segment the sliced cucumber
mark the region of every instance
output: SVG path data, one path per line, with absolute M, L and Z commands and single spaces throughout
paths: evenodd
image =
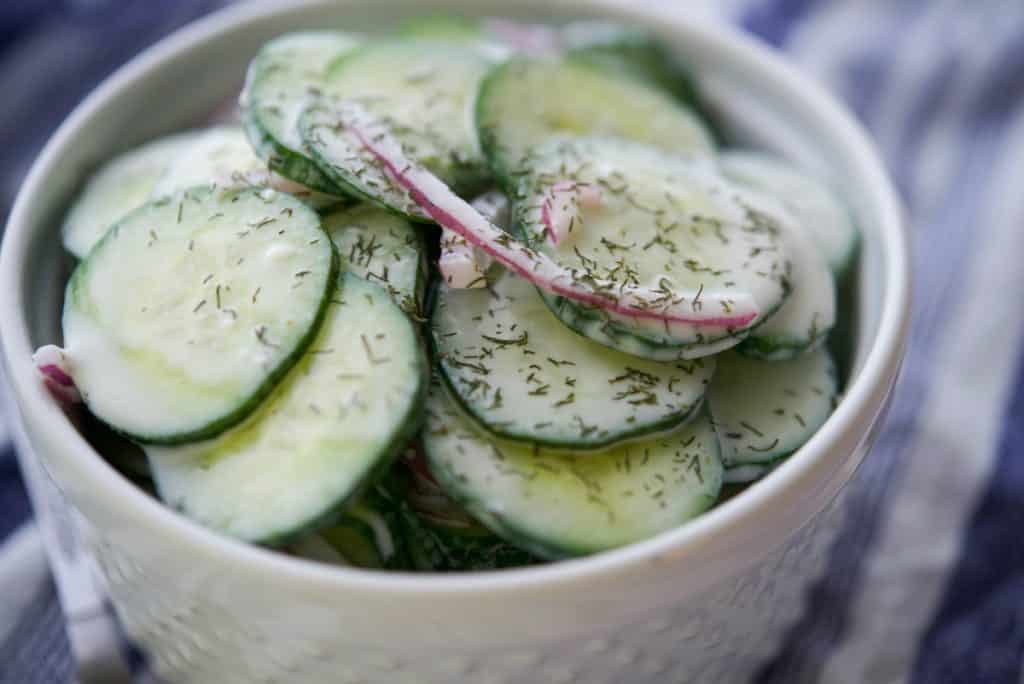
M 760 152 L 740 150 L 730 150 L 721 155 L 719 163 L 723 173 L 737 182 L 773 195 L 784 204 L 800 225 L 812 238 L 826 259 L 836 279 L 842 278 L 854 258 L 859 240 L 859 234 L 849 211 L 831 188 L 819 180 L 798 170 L 786 161 Z
M 89 408 L 104 421 L 137 441 L 173 444 L 211 437 L 245 418 L 298 359 L 317 332 L 333 285 L 337 258 L 316 214 L 296 199 L 270 190 L 221 192 L 198 187 L 145 205 L 114 226 L 73 273 L 66 290 L 63 323 L 64 338 L 74 380 Z
M 572 59 L 585 61 L 605 70 L 644 80 L 674 95 L 680 100 L 694 107 L 698 105 L 697 89 L 691 76 L 663 45 L 648 32 L 639 28 L 601 20 L 582 20 L 567 24 L 560 31 L 561 39 L 565 49 Z
M 482 427 L 500 437 L 555 448 L 590 450 L 677 427 L 687 420 L 700 403 L 715 367 L 712 358 L 668 364 L 634 358 L 581 337 L 559 323 L 533 285 L 516 275 L 500 269 L 487 289 L 457 290 L 440 284 L 431 326 L 441 376 L 470 417 Z
M 150 448 L 148 452 L 159 494 L 170 506 L 209 527 L 235 537 L 266 543 L 279 542 L 321 524 L 354 498 L 372 478 L 390 464 L 419 426 L 426 365 L 414 325 L 382 288 L 347 274 L 331 303 L 323 328 L 308 352 L 256 413 L 241 425 L 212 441 L 174 448 Z
M 791 359 L 823 343 L 836 322 L 836 296 L 834 278 L 824 258 L 810 237 L 773 198 L 764 197 L 762 206 L 774 216 L 782 217 L 783 240 L 787 247 L 791 267 L 786 277 L 793 290 L 778 311 L 751 332 L 737 347 L 737 351 L 756 358 L 775 361 Z
M 243 97 L 243 121 L 246 133 L 257 153 L 275 173 L 324 193 L 337 195 L 341 191 L 315 164 L 304 149 L 297 127 L 298 117 L 308 94 L 319 92 L 332 64 L 359 45 L 358 37 L 335 31 L 289 33 L 265 44 L 249 66 Z
M 774 463 L 797 450 L 821 427 L 831 413 L 837 400 L 838 385 L 834 364 L 827 350 L 821 348 L 788 361 L 770 362 L 746 358 L 733 352 L 719 356 L 717 370 L 708 393 L 708 403 L 722 443 L 723 461 L 728 469 Z
M 75 201 L 62 226 L 63 245 L 75 258 L 82 259 L 116 221 L 146 202 L 152 190 L 171 162 L 192 139 L 192 134 L 184 133 L 154 140 L 119 156 L 106 163 L 92 176 Z
M 481 20 L 462 16 L 442 15 L 434 15 L 416 18 L 402 23 L 398 31 L 399 36 L 410 39 L 453 42 L 463 42 L 470 45 L 481 54 L 493 60 L 506 59 L 512 52 L 512 47 L 502 43 L 499 36 L 493 34 Z
M 624 445 L 599 454 L 570 454 L 540 450 L 528 445 L 498 442 L 478 434 L 440 387 L 433 385 L 427 403 L 427 425 L 422 440 L 431 471 L 447 492 L 482 523 L 512 543 L 543 558 L 553 559 L 599 551 L 638 541 L 677 526 L 706 510 L 715 502 L 722 482 L 722 467 L 715 430 L 703 413 L 687 426 L 674 434 Z
M 363 47 L 334 66 L 324 87 L 328 97 L 311 106 L 300 116 L 299 126 L 303 139 L 322 170 L 339 186 L 352 193 L 419 220 L 425 216 L 376 164 L 366 150 L 338 124 L 335 108 L 340 101 L 354 101 L 390 129 L 410 155 L 460 193 L 472 193 L 482 190 L 487 181 L 487 167 L 480 150 L 473 121 L 473 105 L 479 84 L 491 63 L 468 46 L 430 41 L 385 41 Z
M 692 156 L 708 156 L 714 151 L 710 134 L 692 111 L 673 97 L 643 80 L 597 68 L 577 60 L 515 58 L 493 69 L 481 87 L 476 110 L 476 122 L 483 150 L 498 181 L 510 190 L 515 186 L 514 176 L 522 169 L 534 147 L 552 136 L 610 136 L 647 143 L 669 152 Z
M 401 37 L 422 40 L 459 40 L 463 39 L 472 40 L 480 38 L 483 34 L 483 29 L 480 20 L 470 17 L 439 14 L 417 17 L 401 22 L 397 32 Z
M 370 204 L 363 204 L 350 209 L 328 215 L 323 220 L 323 225 L 337 248 L 341 261 L 342 269 L 382 286 L 407 313 L 418 319 L 422 318 L 427 272 L 424 242 L 420 230 L 401 217 Z
M 606 138 L 579 138 L 567 140 L 552 139 L 534 150 L 516 194 L 515 217 L 525 240 L 583 278 L 596 278 L 664 291 L 668 301 L 691 298 L 694 311 L 710 306 L 721 307 L 722 315 L 730 313 L 729 299 L 742 295 L 752 298 L 759 313 L 750 326 L 766 319 L 781 306 L 789 291 L 789 261 L 781 235 L 780 218 L 762 211 L 758 198 L 721 178 L 708 163 L 669 156 L 642 144 Z M 658 360 L 706 355 L 738 343 L 746 332 L 725 325 L 679 324 L 669 329 L 658 320 L 616 317 L 601 309 L 546 295 L 553 312 L 569 326 L 599 343 Z M 559 200 L 552 206 L 553 189 L 564 182 L 598 195 L 588 206 L 581 201 Z M 568 229 L 556 245 L 551 238 L 552 209 L 571 213 Z M 620 341 L 627 336 L 640 342 L 627 346 Z M 581 319 L 598 320 L 598 325 L 586 325 Z
M 658 362 L 679 362 L 707 358 L 737 345 L 743 338 L 744 334 L 738 333 L 734 336 L 727 336 L 713 342 L 687 344 L 683 346 L 668 346 L 650 341 L 627 330 L 621 330 L 609 324 L 608 318 L 597 312 L 585 309 L 565 298 L 541 291 L 540 294 L 549 308 L 562 323 L 580 335 L 605 346 L 631 356 Z
M 151 192 L 153 198 L 164 197 L 189 188 L 201 185 L 209 185 L 224 189 L 238 189 L 250 187 L 269 187 L 293 195 L 315 209 L 319 210 L 339 205 L 341 199 L 336 196 L 319 193 L 275 174 L 267 169 L 266 164 L 256 156 L 248 140 L 240 128 L 231 126 L 222 126 L 208 129 L 196 135 L 173 160 Z

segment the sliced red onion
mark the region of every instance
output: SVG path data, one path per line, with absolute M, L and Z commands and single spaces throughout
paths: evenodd
M 395 181 L 430 218 L 492 256 L 496 261 L 544 290 L 625 318 L 661 321 L 667 326 L 674 324 L 742 329 L 757 319 L 759 308 L 750 293 L 728 293 L 688 292 L 684 294 L 666 289 L 658 290 L 588 277 L 584 283 L 576 270 L 563 267 L 546 255 L 533 250 L 489 222 L 433 174 L 408 158 L 396 138 L 358 104 L 346 101 L 337 108 L 338 121 L 382 166 Z
M 70 373 L 70 366 L 63 349 L 54 345 L 45 345 L 37 350 L 33 355 L 33 360 L 45 386 L 56 399 L 65 404 L 76 404 L 82 402 L 82 398 Z

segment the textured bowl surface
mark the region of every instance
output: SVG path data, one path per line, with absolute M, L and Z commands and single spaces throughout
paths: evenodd
M 12 212 L 0 258 L 0 294 L 4 360 L 30 442 L 48 472 L 86 522 L 86 533 L 127 631 L 151 654 L 154 667 L 169 682 L 414 682 L 418 684 L 742 682 L 773 648 L 800 610 L 803 591 L 822 568 L 830 538 L 842 516 L 842 491 L 868 451 L 902 356 L 909 302 L 906 245 L 896 195 L 863 131 L 821 89 L 755 42 L 727 28 L 691 19 L 683 3 L 655 10 L 612 0 L 435 0 L 430 10 L 557 20 L 586 16 L 616 17 L 651 27 L 692 64 L 727 130 L 740 139 L 779 151 L 831 179 L 841 188 L 864 234 L 855 287 L 850 383 L 837 411 L 817 435 L 772 475 L 689 525 L 613 553 L 538 568 L 472 575 L 385 574 L 333 568 L 286 557 L 222 538 L 185 520 L 128 483 L 95 454 L 43 390 L 29 361 L 33 347 L 59 339 L 59 306 L 66 267 L 58 236 L 60 216 L 92 167 L 112 154 L 156 135 L 194 125 L 237 89 L 249 59 L 266 39 L 289 30 L 332 27 L 380 31 L 423 10 L 418 0 L 321 0 L 277 3 L 244 3 L 187 28 L 147 52 L 110 78 L 65 122 L 34 165 Z

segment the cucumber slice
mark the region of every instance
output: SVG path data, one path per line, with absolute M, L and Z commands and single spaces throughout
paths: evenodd
M 175 444 L 211 437 L 244 419 L 302 354 L 315 335 L 326 308 L 336 269 L 336 255 L 314 212 L 294 198 L 271 190 L 215 191 L 199 187 L 143 206 L 114 226 L 73 273 L 65 293 L 63 330 L 73 378 L 89 408 L 102 420 L 136 441 Z
M 721 155 L 719 162 L 722 173 L 738 183 L 763 191 L 776 197 L 790 212 L 801 226 L 811 237 L 820 250 L 837 280 L 849 269 L 857 250 L 859 234 L 849 211 L 831 188 L 826 184 L 800 171 L 784 160 L 759 152 L 740 150 L 729 150 Z
M 426 367 L 415 326 L 381 288 L 350 275 L 345 275 L 319 335 L 303 358 L 266 401 L 246 422 L 213 441 L 173 448 L 147 449 L 160 497 L 171 506 L 208 527 L 238 538 L 270 544 L 279 542 L 328 520 L 363 490 L 363 486 L 390 464 L 419 426 Z
M 837 400 L 838 384 L 833 360 L 825 348 L 819 349 L 789 361 L 769 362 L 746 358 L 731 351 L 718 357 L 718 367 L 708 393 L 708 403 L 721 440 L 723 459 L 727 469 L 775 463 L 798 449 L 821 427 L 833 410 Z
M 578 138 L 569 140 L 553 139 L 535 149 L 519 184 L 514 212 L 519 230 L 530 245 L 586 279 L 595 277 L 665 292 L 668 301 L 692 300 L 694 312 L 712 307 L 723 315 L 731 312 L 730 300 L 742 294 L 753 299 L 758 313 L 749 328 L 766 319 L 781 306 L 789 291 L 787 246 L 781 240 L 782 217 L 766 213 L 759 197 L 734 186 L 717 174 L 710 164 L 667 155 L 644 144 L 605 138 Z M 668 329 L 656 320 L 613 316 L 604 310 L 546 294 L 553 312 L 570 327 L 602 344 L 657 360 L 701 356 L 738 343 L 747 332 L 726 325 L 680 324 Z M 554 188 L 566 183 L 599 195 L 587 204 L 581 200 L 553 199 Z M 568 229 L 556 245 L 552 239 L 553 213 L 569 211 Z M 628 348 L 618 340 L 630 336 L 640 341 Z M 596 326 L 580 323 L 588 318 L 599 322 Z
M 160 198 L 196 186 L 209 185 L 224 189 L 238 189 L 250 187 L 270 187 L 295 196 L 313 208 L 319 210 L 337 206 L 342 201 L 339 197 L 316 192 L 269 171 L 265 163 L 256 156 L 243 131 L 239 127 L 223 126 L 208 129 L 198 134 L 187 144 L 182 147 L 180 154 L 175 157 L 151 192 L 151 198 Z
M 514 176 L 522 169 L 533 147 L 553 136 L 611 136 L 647 143 L 669 152 L 691 156 L 709 156 L 714 150 L 710 134 L 692 111 L 668 94 L 642 80 L 596 68 L 577 60 L 515 58 L 493 69 L 484 81 L 477 101 L 476 122 L 483 150 L 498 181 L 510 191 L 515 185 Z
M 786 277 L 793 290 L 778 311 L 751 332 L 735 349 L 751 357 L 774 361 L 789 360 L 816 347 L 825 341 L 836 322 L 836 296 L 834 278 L 825 260 L 808 234 L 791 219 L 789 213 L 771 198 L 765 197 L 762 206 L 774 216 L 783 218 L 783 240 L 787 247 L 791 267 Z
M 152 190 L 171 162 L 192 139 L 192 134 L 184 133 L 154 140 L 119 156 L 103 165 L 89 180 L 75 201 L 62 226 L 62 239 L 65 249 L 78 259 L 83 259 L 114 223 L 146 202 Z
M 401 37 L 409 39 L 465 43 L 481 54 L 495 61 L 506 59 L 513 51 L 511 46 L 503 44 L 499 36 L 493 34 L 482 21 L 474 18 L 446 15 L 432 15 L 434 16 L 419 17 L 403 22 L 396 33 Z
M 621 441 L 670 429 L 683 424 L 700 404 L 715 367 L 713 358 L 667 364 L 635 358 L 582 338 L 558 322 L 534 286 L 527 281 L 502 269 L 486 289 L 458 290 L 440 284 L 431 322 L 440 375 L 469 416 L 485 429 L 502 438 L 556 448 L 580 450 L 600 449 Z
M 554 559 L 606 550 L 641 540 L 681 524 L 709 508 L 716 500 L 723 476 L 718 443 L 713 427 L 703 413 L 677 433 L 620 446 L 603 453 L 578 455 L 540 450 L 528 445 L 496 442 L 475 432 L 441 388 L 433 385 L 427 401 L 427 425 L 422 438 L 430 469 L 447 492 L 487 527 L 510 542 L 543 558 Z
M 607 317 L 579 306 L 567 299 L 540 290 L 540 295 L 557 318 L 566 326 L 580 335 L 612 349 L 637 358 L 664 363 L 681 361 L 696 360 L 709 357 L 736 346 L 746 333 L 738 333 L 734 336 L 727 336 L 713 342 L 688 344 L 683 346 L 668 346 L 642 338 L 627 330 L 618 329 L 610 325 Z
M 400 37 L 423 40 L 474 40 L 480 38 L 483 34 L 483 29 L 480 20 L 474 18 L 441 14 L 416 17 L 402 22 L 399 26 L 397 33 Z
M 275 173 L 324 193 L 337 195 L 342 192 L 315 164 L 304 149 L 297 127 L 297 120 L 305 99 L 310 92 L 319 92 L 332 64 L 359 45 L 359 38 L 345 33 L 330 31 L 290 33 L 265 44 L 249 66 L 242 98 L 245 131 L 257 154 Z
M 322 170 L 338 185 L 356 196 L 363 197 L 418 220 L 424 220 L 424 215 L 375 163 L 370 155 L 340 127 L 330 98 L 356 102 L 394 133 L 408 153 L 458 192 L 472 194 L 483 189 L 487 181 L 487 168 L 477 141 L 472 111 L 478 85 L 492 63 L 467 46 L 429 41 L 387 41 L 364 46 L 334 66 L 324 87 L 327 97 L 310 106 L 299 118 L 301 136 Z
M 427 278 L 427 268 L 423 238 L 419 230 L 403 218 L 370 204 L 362 204 L 351 209 L 331 214 L 323 218 L 323 225 L 338 250 L 343 270 L 380 285 L 404 311 L 418 320 L 423 319 L 423 307 Z
M 666 49 L 664 45 L 643 29 L 602 20 L 583 20 L 569 23 L 560 30 L 561 40 L 570 59 L 584 61 L 596 67 L 625 76 L 645 80 L 673 95 L 683 102 L 695 107 L 698 103 L 697 89 L 691 76 Z

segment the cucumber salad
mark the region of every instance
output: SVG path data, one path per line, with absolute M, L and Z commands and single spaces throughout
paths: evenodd
M 586 20 L 557 27 L 433 17 L 407 23 L 387 37 L 325 31 L 285 34 L 264 45 L 250 64 L 236 120 L 157 139 L 108 160 L 89 178 L 63 220 L 62 243 L 76 262 L 65 289 L 61 346 L 43 346 L 34 357 L 42 379 L 108 461 L 179 513 L 219 533 L 323 562 L 392 570 L 451 571 L 513 567 L 610 550 L 676 528 L 763 476 L 803 445 L 826 421 L 838 400 L 839 380 L 828 342 L 856 253 L 858 230 L 830 185 L 767 153 L 727 146 L 684 66 L 644 30 Z

